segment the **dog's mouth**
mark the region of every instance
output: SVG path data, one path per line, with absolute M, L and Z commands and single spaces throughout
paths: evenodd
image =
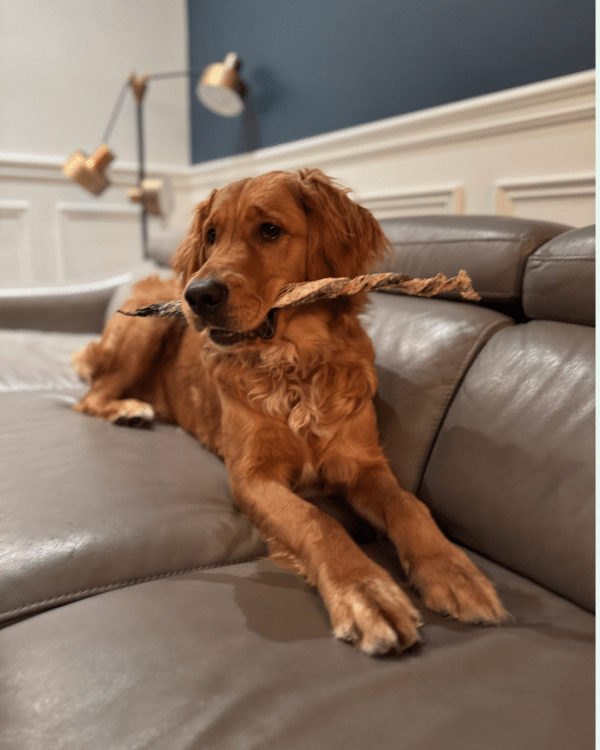
M 268 340 L 272 339 L 275 335 L 277 329 L 278 313 L 278 309 L 273 308 L 269 312 L 261 324 L 253 330 L 241 332 L 220 328 L 210 328 L 209 333 L 209 338 L 216 344 L 220 346 L 230 346 L 237 343 L 253 341 L 257 339 Z

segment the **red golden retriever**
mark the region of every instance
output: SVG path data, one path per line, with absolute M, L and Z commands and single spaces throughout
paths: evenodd
M 175 319 L 114 316 L 106 326 L 100 343 L 92 343 L 74 357 L 79 372 L 91 382 L 90 392 L 73 408 L 114 422 L 135 425 L 157 419 L 177 423 L 225 460 L 235 505 L 254 522 L 268 542 L 272 559 L 304 576 L 319 591 L 328 609 L 335 636 L 372 655 L 402 650 L 419 641 L 420 614 L 389 574 L 365 555 L 338 522 L 301 497 L 308 487 L 343 493 L 351 507 L 395 542 L 403 568 L 427 607 L 466 622 L 497 623 L 507 616 L 492 586 L 462 551 L 446 539 L 421 501 L 398 486 L 378 441 L 373 398 L 377 387 L 373 347 L 356 314 L 366 302 L 365 294 L 273 310 L 274 301 L 285 284 L 329 277 L 360 275 L 387 250 L 387 241 L 375 219 L 319 170 L 307 169 L 296 173 L 274 172 L 217 189 L 197 207 L 190 231 L 171 261 L 175 276 L 168 282 L 155 277 L 139 282 L 124 309 L 130 311 L 155 302 L 181 299 L 187 326 Z

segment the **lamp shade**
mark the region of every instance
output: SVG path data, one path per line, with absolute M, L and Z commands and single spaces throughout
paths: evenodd
M 248 92 L 248 88 L 238 75 L 241 63 L 236 53 L 231 52 L 227 55 L 222 63 L 213 63 L 205 68 L 196 89 L 197 96 L 204 106 L 213 112 L 221 116 L 234 117 L 240 115 L 244 108 L 244 101 Z

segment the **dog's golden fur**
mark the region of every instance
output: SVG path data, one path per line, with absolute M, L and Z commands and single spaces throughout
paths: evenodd
M 419 639 L 420 614 L 386 571 L 371 561 L 337 522 L 300 496 L 311 484 L 323 491 L 342 491 L 352 507 L 395 542 L 403 568 L 428 607 L 468 622 L 499 622 L 506 616 L 493 587 L 461 551 L 445 538 L 420 500 L 398 486 L 379 445 L 372 398 L 377 386 L 373 347 L 357 316 L 366 296 L 328 300 L 280 310 L 275 332 L 265 336 L 262 327 L 280 290 L 287 284 L 326 277 L 359 275 L 387 250 L 387 242 L 374 218 L 318 170 L 303 170 L 296 173 L 275 172 L 217 189 L 197 207 L 190 231 L 171 262 L 176 275 L 167 282 L 154 277 L 138 283 L 124 308 L 129 311 L 155 302 L 181 298 L 187 326 L 174 319 L 115 316 L 107 324 L 100 343 L 92 343 L 74 357 L 79 371 L 91 381 L 90 391 L 74 408 L 112 421 L 135 425 L 157 418 L 179 424 L 225 460 L 235 504 L 253 520 L 268 541 L 273 559 L 305 576 L 319 590 L 328 608 L 335 635 L 372 654 L 407 648 Z

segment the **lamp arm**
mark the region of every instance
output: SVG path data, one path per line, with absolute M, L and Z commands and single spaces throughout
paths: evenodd
M 144 130 L 143 107 L 143 95 L 145 88 L 145 81 L 142 89 L 136 97 L 137 144 L 138 150 L 138 185 L 140 189 L 145 178 L 145 151 Z M 141 206 L 141 221 L 142 243 L 143 255 L 146 260 L 148 257 L 148 213 L 146 204 L 142 199 Z M 130 83 L 135 92 L 134 80 Z
M 203 71 L 204 70 L 185 70 L 187 71 L 168 72 L 151 74 L 148 76 L 149 80 L 156 80 L 176 78 L 180 77 L 184 77 L 201 76 Z
M 132 87 L 132 79 L 130 75 L 124 82 L 121 89 L 102 138 L 101 143 L 108 143 L 113 131 L 125 101 L 128 89 Z M 185 77 L 201 76 L 203 70 L 187 70 L 183 71 L 169 72 L 152 74 L 145 76 L 145 80 L 162 80 Z
M 123 84 L 116 103 L 112 112 L 101 143 L 107 144 L 109 140 L 125 100 L 127 92 L 130 87 L 131 83 L 130 79 L 127 79 Z

